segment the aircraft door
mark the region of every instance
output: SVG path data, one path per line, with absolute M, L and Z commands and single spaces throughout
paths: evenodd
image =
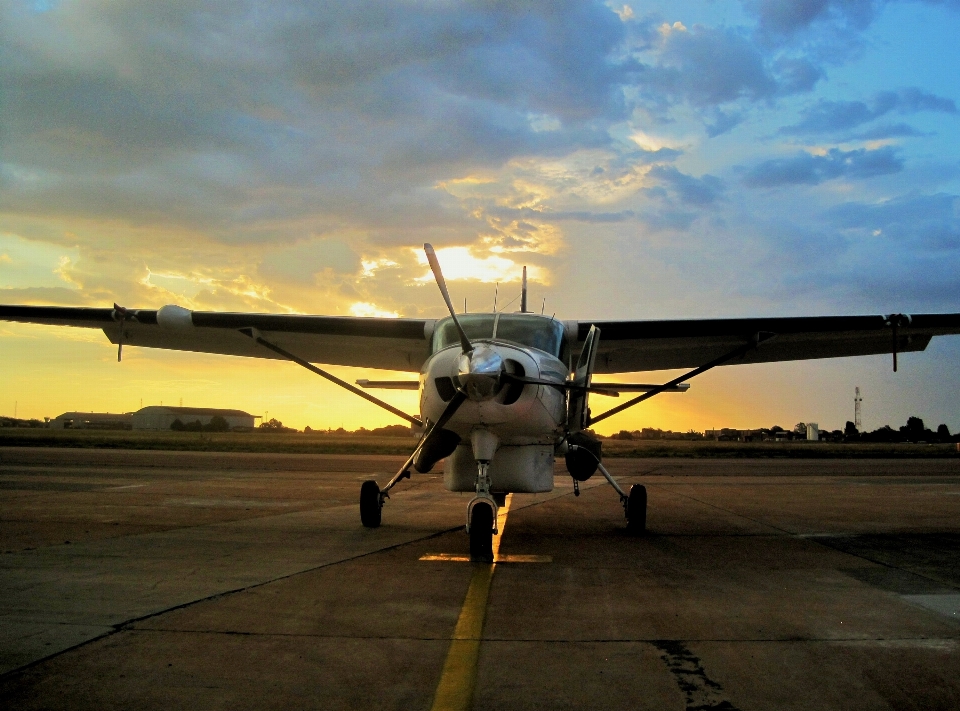
M 592 325 L 586 337 L 574 374 L 573 384 L 585 388 L 590 386 L 599 344 L 600 330 L 596 325 Z M 572 389 L 569 391 L 567 421 L 570 432 L 578 432 L 585 427 L 588 414 L 588 391 Z

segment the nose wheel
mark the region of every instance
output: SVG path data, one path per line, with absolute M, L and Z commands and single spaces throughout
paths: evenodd
M 493 509 L 487 502 L 479 501 L 472 508 L 469 536 L 470 540 L 470 557 L 473 562 L 493 563 L 492 543 L 494 516 Z

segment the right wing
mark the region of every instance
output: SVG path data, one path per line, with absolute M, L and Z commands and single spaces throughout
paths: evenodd
M 698 367 L 730 352 L 747 343 L 757 334 L 775 334 L 758 348 L 730 361 L 726 365 L 869 355 L 924 350 L 934 335 L 960 334 L 960 313 L 881 316 L 845 316 L 637 321 L 578 321 L 578 340 L 582 347 L 591 326 L 595 325 L 601 330 L 595 372 L 603 374 L 661 370 Z
M 279 355 L 257 344 L 239 329 L 257 329 L 265 339 L 309 362 L 412 372 L 418 372 L 429 354 L 429 338 L 435 320 L 189 311 L 177 306 L 166 306 L 158 310 L 130 309 L 122 320 L 122 345 L 274 359 L 281 359 Z M 0 305 L 0 320 L 101 329 L 112 343 L 119 344 L 121 337 L 121 314 L 114 308 L 103 308 Z

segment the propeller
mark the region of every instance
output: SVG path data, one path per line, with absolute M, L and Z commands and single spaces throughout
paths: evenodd
M 505 371 L 503 359 L 496 350 L 485 344 L 473 345 L 467 336 L 455 312 L 434 248 L 427 242 L 424 246 L 425 253 L 460 339 L 462 351 L 458 361 L 458 378 L 462 390 L 469 399 L 476 401 L 488 400 L 496 395 L 502 384 L 502 377 Z

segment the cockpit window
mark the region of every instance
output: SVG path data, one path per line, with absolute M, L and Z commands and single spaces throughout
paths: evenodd
M 467 336 L 471 341 L 475 339 L 492 339 L 494 330 L 494 323 L 496 316 L 492 314 L 463 314 L 458 317 Z M 438 322 L 433 335 L 433 353 L 460 342 L 459 336 L 455 325 L 452 319 L 447 318 Z
M 561 354 L 564 333 L 562 324 L 558 321 L 531 314 L 465 314 L 459 317 L 469 340 L 488 340 L 493 338 L 522 346 L 535 348 L 558 358 Z M 433 335 L 433 353 L 460 342 L 453 320 L 448 318 L 438 322 Z
M 501 340 L 518 344 L 522 346 L 532 347 L 558 357 L 560 353 L 564 333 L 562 324 L 558 321 L 537 316 L 521 314 L 501 314 L 498 321 L 495 338 Z

